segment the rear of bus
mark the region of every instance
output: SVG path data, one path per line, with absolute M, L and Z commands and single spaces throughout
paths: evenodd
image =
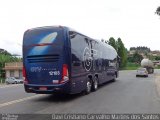
M 25 91 L 29 93 L 35 93 L 48 94 L 56 92 L 63 92 L 68 93 L 70 92 L 69 71 L 70 66 L 68 66 L 69 60 L 70 62 L 69 51 L 68 47 L 67 37 L 65 37 L 65 31 L 63 27 L 43 27 L 39 28 L 31 29 L 25 32 L 23 40 L 23 67 L 24 85 Z

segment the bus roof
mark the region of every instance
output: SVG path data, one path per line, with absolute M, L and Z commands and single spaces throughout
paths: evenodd
M 72 28 L 64 26 L 59 25 L 55 25 L 53 26 L 45 26 L 32 28 L 27 30 L 27 31 L 39 29 L 44 29 L 51 28 L 49 29 L 54 28 L 60 28 L 64 29 L 68 31 L 72 31 L 80 34 L 86 37 L 95 41 L 96 41 L 104 46 L 105 46 L 111 50 L 116 52 L 116 50 L 110 45 L 99 40 L 95 39 L 94 39 L 83 34 Z

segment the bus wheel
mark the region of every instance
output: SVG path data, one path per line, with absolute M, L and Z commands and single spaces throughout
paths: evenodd
M 114 75 L 114 77 L 111 81 L 111 82 L 115 82 L 116 80 L 116 75 Z
M 91 87 L 92 85 L 91 80 L 87 80 L 86 87 L 85 94 L 89 94 L 91 91 Z
M 95 76 L 93 82 L 92 86 L 92 90 L 95 91 L 98 89 L 98 78 L 96 77 Z

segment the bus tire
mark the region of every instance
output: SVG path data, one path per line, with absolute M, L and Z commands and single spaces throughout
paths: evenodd
M 92 83 L 92 91 L 96 91 L 98 88 L 98 77 L 95 76 Z
M 91 91 L 92 83 L 90 79 L 88 79 L 86 83 L 86 87 L 85 94 L 89 94 Z
M 111 81 L 111 82 L 115 82 L 116 80 L 116 75 L 114 75 L 114 77 Z

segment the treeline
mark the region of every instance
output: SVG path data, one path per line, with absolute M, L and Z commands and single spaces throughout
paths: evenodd
M 160 5 L 156 10 L 156 12 L 155 13 L 160 16 Z
M 140 64 L 143 58 L 143 56 L 136 51 L 133 55 L 128 56 L 127 61 L 128 59 L 128 62 Z
M 118 54 L 121 60 L 120 67 L 122 69 L 137 69 L 137 67 L 139 67 L 141 62 L 144 57 L 145 55 L 145 57 L 150 59 L 151 60 L 160 60 L 160 56 L 157 55 L 157 56 L 152 55 L 151 52 L 152 52 L 151 49 L 145 46 L 131 47 L 129 50 L 129 51 L 125 48 L 125 46 L 122 41 L 121 38 L 118 38 L 117 40 L 112 37 L 106 42 L 113 47 L 114 47 Z M 131 54 L 128 52 L 130 51 L 133 51 L 133 53 Z M 133 64 L 132 65 L 132 66 L 129 65 Z
M 140 63 L 143 58 L 144 57 L 140 54 L 144 54 L 146 57 L 151 59 L 149 54 L 147 54 L 151 52 L 150 48 L 149 48 L 145 46 L 139 46 L 137 47 L 132 47 L 131 46 L 130 51 L 134 51 L 134 54 L 129 55 L 127 61 L 128 59 L 128 62 L 140 64 Z
M 114 47 L 117 52 L 121 60 L 119 61 L 121 61 L 120 64 L 120 68 L 122 68 L 126 67 L 127 63 L 127 50 L 124 45 L 121 39 L 122 38 L 119 38 L 116 40 L 112 37 L 106 42 L 113 47 L 113 49 Z
M 5 67 L 5 63 L 10 62 L 17 62 L 22 61 L 22 58 L 17 58 L 17 57 L 12 55 L 12 54 L 7 51 L 3 49 L 0 49 L 0 78 L 4 77 L 5 73 L 6 72 L 2 69 Z
M 150 48 L 149 48 L 145 46 L 140 46 L 136 47 L 132 47 L 131 46 L 130 51 L 134 50 L 138 52 L 141 52 L 146 53 L 151 51 Z

